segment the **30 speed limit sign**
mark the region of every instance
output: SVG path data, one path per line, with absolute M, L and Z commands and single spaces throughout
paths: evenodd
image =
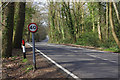
M 33 33 L 37 31 L 38 27 L 36 24 L 37 23 L 31 23 L 28 25 L 28 29 L 30 32 L 34 32 Z

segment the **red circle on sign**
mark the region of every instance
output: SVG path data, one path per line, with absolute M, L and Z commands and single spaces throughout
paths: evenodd
M 28 29 L 29 31 L 34 33 L 35 32 L 39 29 L 38 28 L 37 24 L 35 23 L 30 23 L 28 26 Z M 29 27 L 30 27 L 31 24 L 32 24 L 36 25 L 36 30 L 35 31 L 31 31 Z

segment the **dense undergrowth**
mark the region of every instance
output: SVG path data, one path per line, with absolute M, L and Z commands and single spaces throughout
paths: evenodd
M 90 46 L 99 48 L 103 48 L 100 50 L 115 52 L 120 52 L 120 50 L 113 38 L 109 38 L 108 40 L 104 40 L 100 41 L 98 38 L 98 34 L 97 36 L 96 33 L 90 32 L 89 33 L 85 33 L 83 34 L 78 38 L 77 38 L 75 43 L 73 43 L 73 41 L 69 38 L 65 38 L 64 40 L 60 39 L 57 40 L 59 41 L 54 40 L 50 41 L 51 43 L 62 44 L 72 44 L 84 46 Z

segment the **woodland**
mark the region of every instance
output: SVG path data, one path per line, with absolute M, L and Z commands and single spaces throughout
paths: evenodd
M 41 3 L 25 2 L 2 2 L 1 5 L 1 13 L 2 11 L 1 22 L 0 22 L 2 25 L 2 56 L 6 58 L 13 56 L 15 55 L 12 55 L 12 50 L 15 49 L 21 49 L 22 47 L 22 41 L 24 38 L 25 42 L 30 42 L 32 41 L 31 37 L 32 38 L 31 34 L 28 29 L 28 25 L 33 22 L 37 24 L 38 27 L 39 25 L 39 29 L 35 34 L 35 41 L 40 41 L 45 39 L 47 34 L 47 29 L 46 25 L 42 25 L 43 22 L 47 22 L 47 14 L 43 14 L 42 12 L 45 7 L 39 7 L 38 4 L 40 5 L 44 5 Z
M 120 2 L 87 2 L 89 3 L 83 2 L 71 2 L 65 3 L 67 2 L 56 3 L 53 2 L 49 3 L 49 30 L 50 28 L 49 34 L 50 40 L 48 40 L 52 43 L 54 43 L 61 44 L 59 43 L 70 44 L 74 44 L 78 45 L 87 46 L 99 47 L 103 48 L 107 51 L 115 51 L 115 52 L 119 51 L 120 47 Z
M 40 41 L 45 39 L 47 34 L 49 37 L 49 43 L 64 44 L 73 44 L 77 45 L 86 46 L 100 47 L 105 49 L 106 50 L 115 52 L 119 52 L 120 50 L 120 2 L 51 2 L 43 3 L 23 2 L 2 2 L 0 8 L 2 12 L 1 21 L 0 23 L 2 27 L 2 56 L 5 57 L 9 57 L 13 56 L 12 53 L 12 49 L 21 49 L 21 43 L 23 38 L 27 42 L 31 42 L 31 34 L 28 30 L 28 27 L 29 23 L 33 22 L 37 24 L 39 28 L 39 30 L 35 34 L 35 38 L 36 42 Z

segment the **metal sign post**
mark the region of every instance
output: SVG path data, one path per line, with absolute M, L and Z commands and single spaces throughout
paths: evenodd
M 33 61 L 34 69 L 36 69 L 36 62 L 35 49 L 35 42 L 34 37 L 34 33 L 32 33 L 32 37 L 33 49 Z
M 32 31 L 32 37 L 33 49 L 33 65 L 34 71 L 36 68 L 36 61 L 35 50 L 35 46 L 34 33 L 37 31 L 38 27 L 36 24 L 37 23 L 31 23 L 28 25 L 28 29 L 31 33 Z

